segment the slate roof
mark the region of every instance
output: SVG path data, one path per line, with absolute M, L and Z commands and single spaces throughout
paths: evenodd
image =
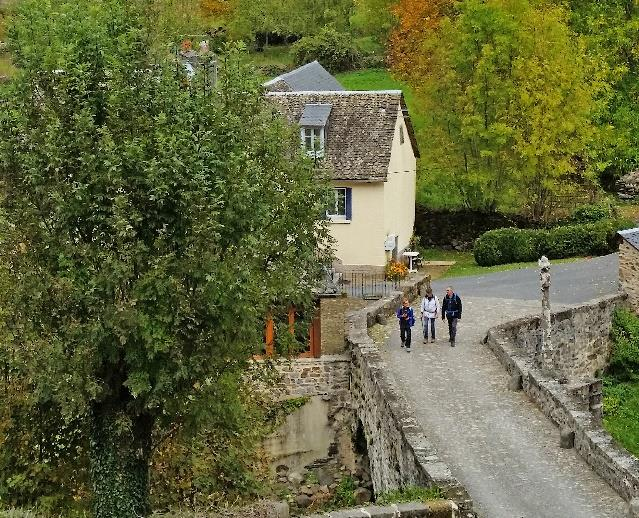
M 325 157 L 322 162 L 329 166 L 333 179 L 353 181 L 386 181 L 398 111 L 403 109 L 407 131 L 415 156 L 419 156 L 412 125 L 408 116 L 404 99 L 401 90 L 379 91 L 269 92 L 266 96 L 292 124 L 299 124 L 306 105 L 313 104 L 332 105 L 325 132 Z
M 263 84 L 267 91 L 344 91 L 343 87 L 318 61 L 314 61 L 298 68 L 292 71 L 281 75 Z
M 639 251 L 639 227 L 630 229 L 618 231 L 618 235 L 620 235 L 625 241 Z
M 305 104 L 299 123 L 300 126 L 326 126 L 332 107 L 330 104 Z

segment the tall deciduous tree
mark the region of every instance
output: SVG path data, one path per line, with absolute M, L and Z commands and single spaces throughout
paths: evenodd
M 159 424 L 224 410 L 216 403 L 235 372 L 240 372 L 261 337 L 263 318 L 271 306 L 288 300 L 307 301 L 320 269 L 326 229 L 322 222 L 327 190 L 301 155 L 296 135 L 266 106 L 259 88 L 232 52 L 224 61 L 219 88 L 214 89 L 200 76 L 188 84 L 175 64 L 149 59 L 152 23 L 144 2 L 125 0 L 25 0 L 16 18 L 11 41 L 19 71 L 16 79 L 3 88 L 0 99 L 0 234 L 2 343 L 11 361 L 10 374 L 27 380 L 36 402 L 56 406 L 65 420 L 86 420 L 90 434 L 90 455 L 95 515 L 99 518 L 126 518 L 148 514 L 148 467 L 152 430 Z
M 526 0 L 466 0 L 458 4 L 458 11 L 440 19 L 434 29 L 416 34 L 418 52 L 428 65 L 406 74 L 425 100 L 432 125 L 425 133 L 429 141 L 426 160 L 448 177 L 452 176 L 463 200 L 470 207 L 485 210 L 501 208 L 523 208 L 538 221 L 548 215 L 553 197 L 590 182 L 594 165 L 590 146 L 594 143 L 596 130 L 594 122 L 606 100 L 605 71 L 596 66 L 587 56 L 583 42 L 568 29 L 566 11 L 560 7 L 544 4 L 535 6 Z
M 569 4 L 572 10 L 571 19 L 572 26 L 576 32 L 585 36 L 588 43 L 588 49 L 594 58 L 608 65 L 610 73 L 609 79 L 613 86 L 612 98 L 608 108 L 600 117 L 600 125 L 607 130 L 606 149 L 604 178 L 607 184 L 622 174 L 639 166 L 639 3 L 634 0 L 611 0 L 604 2 L 593 0 L 570 0 Z

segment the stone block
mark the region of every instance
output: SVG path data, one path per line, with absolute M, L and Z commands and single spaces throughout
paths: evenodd
M 517 372 L 512 374 L 509 380 L 508 385 L 508 389 L 512 391 L 518 391 L 522 389 L 523 383 L 522 375 Z
M 289 504 L 285 502 L 273 502 L 270 506 L 270 508 L 267 514 L 267 518 L 289 518 L 290 514 Z
M 564 449 L 570 449 L 574 447 L 575 437 L 575 432 L 567 427 L 563 427 L 560 432 L 560 447 Z

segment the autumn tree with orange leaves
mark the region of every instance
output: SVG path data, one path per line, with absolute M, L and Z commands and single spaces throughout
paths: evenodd
M 388 47 L 388 60 L 394 72 L 404 79 L 417 79 L 425 73 L 428 68 L 429 54 L 420 51 L 423 47 L 425 41 L 439 26 L 441 19 L 453 13 L 453 0 L 400 0 L 392 8 L 397 24 L 389 38 Z

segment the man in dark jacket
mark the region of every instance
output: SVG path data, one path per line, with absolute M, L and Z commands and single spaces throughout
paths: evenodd
M 457 325 L 457 321 L 461 319 L 462 313 L 462 302 L 460 298 L 453 290 L 450 285 L 446 290 L 446 294 L 443 299 L 441 308 L 442 312 L 442 320 L 447 319 L 448 321 L 449 335 L 449 339 L 451 347 L 455 347 L 455 342 Z

